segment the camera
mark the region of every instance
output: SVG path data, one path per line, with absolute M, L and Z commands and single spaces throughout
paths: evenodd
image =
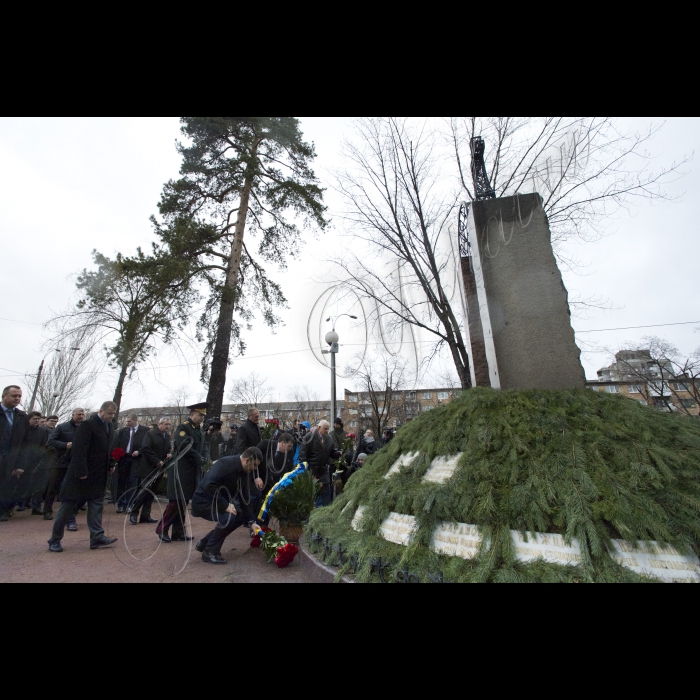
M 211 418 L 206 420 L 203 426 L 203 430 L 206 432 L 213 428 L 214 432 L 218 432 L 222 430 L 223 426 L 223 421 L 219 418 Z

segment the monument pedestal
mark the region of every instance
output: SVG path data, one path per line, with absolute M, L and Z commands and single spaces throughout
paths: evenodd
M 462 259 L 475 385 L 501 389 L 564 389 L 585 388 L 586 380 L 572 326 L 567 292 L 553 252 L 549 223 L 539 195 L 533 194 L 476 202 L 472 205 L 467 226 L 472 255 Z

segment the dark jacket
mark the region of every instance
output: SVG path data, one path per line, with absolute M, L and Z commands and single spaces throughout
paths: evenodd
M 136 429 L 131 445 L 131 451 L 119 464 L 119 469 L 129 469 L 131 476 L 139 472 L 142 459 L 142 448 L 144 440 L 149 431 L 146 427 L 139 425 Z M 116 447 L 126 451 L 129 446 L 131 428 L 126 427 L 119 430 Z M 140 457 L 134 458 L 130 456 L 135 452 L 138 452 Z
M 56 460 L 55 467 L 64 469 L 68 468 L 71 458 L 70 452 L 67 448 L 67 444 L 74 442 L 74 438 L 78 427 L 72 420 L 66 423 L 58 425 L 51 433 L 49 437 L 48 445 L 55 450 L 56 456 Z
M 248 476 L 244 471 L 240 457 L 236 456 L 219 460 L 212 468 L 202 482 L 192 499 L 192 513 L 194 517 L 201 518 L 211 521 L 217 521 L 217 515 L 223 515 L 234 500 L 239 515 L 243 517 L 244 523 L 250 523 L 256 520 L 256 515 L 243 499 L 237 497 L 241 489 L 245 489 L 244 484 Z
M 295 467 L 293 458 L 295 450 L 292 448 L 285 454 L 278 452 L 279 442 L 270 440 L 264 440 L 258 446 L 263 455 L 263 461 L 260 466 L 260 477 L 267 486 L 270 487 L 281 481 L 285 474 L 293 472 Z
M 204 463 L 203 457 L 205 449 L 205 434 L 200 425 L 196 426 L 189 421 L 185 421 L 177 430 L 175 434 L 175 444 L 178 451 L 186 441 L 191 438 L 194 442 L 192 449 L 186 456 L 175 465 L 168 469 L 167 496 L 168 500 L 180 500 L 183 496 L 186 501 L 191 500 L 198 486 L 199 476 Z M 177 475 L 174 473 L 177 468 Z
M 343 429 L 335 429 L 331 431 L 330 435 L 333 440 L 335 448 L 341 451 L 346 439 L 347 432 Z
M 258 447 L 261 441 L 261 432 L 259 426 L 255 424 L 252 421 L 248 420 L 238 429 L 238 433 L 236 447 L 236 456 L 240 456 L 251 447 Z
M 378 450 L 378 445 L 376 439 L 371 442 L 367 442 L 367 439 L 364 437 L 359 441 L 357 449 L 355 453 L 353 461 L 357 461 L 358 455 L 365 453 L 368 457 L 375 454 Z
M 26 454 L 25 449 L 29 443 L 30 435 L 30 429 L 28 415 L 22 411 L 15 409 L 13 426 L 10 433 L 7 419 L 4 410 L 0 409 L 0 501 L 5 497 L 10 497 L 17 485 L 12 475 L 15 470 L 24 468 Z
M 111 456 L 117 437 L 113 424 L 105 425 L 96 414 L 79 426 L 76 431 L 71 452 L 71 459 L 60 495 L 60 501 L 87 501 L 104 497 L 109 473 L 112 466 Z M 85 476 L 87 480 L 79 480 Z
M 172 452 L 170 435 L 159 430 L 152 430 L 146 434 L 141 450 L 143 457 L 138 466 L 135 474 L 138 478 L 145 479 L 149 477 L 158 467 L 161 462 L 166 462 L 166 456 Z
M 325 484 L 330 483 L 330 478 L 328 466 L 331 460 L 339 458 L 340 454 L 336 449 L 333 441 L 330 435 L 323 439 L 317 430 L 304 438 L 299 455 L 299 463 L 307 463 L 313 474 L 320 482 Z

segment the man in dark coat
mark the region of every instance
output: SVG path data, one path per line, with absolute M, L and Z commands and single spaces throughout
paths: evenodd
M 74 438 L 78 427 L 85 421 L 86 413 L 84 409 L 78 408 L 73 411 L 72 418 L 69 422 L 56 426 L 50 435 L 48 445 L 55 451 L 55 459 L 49 475 L 49 481 L 44 509 L 44 518 L 49 521 L 53 519 L 53 503 L 60 492 L 70 463 Z M 67 526 L 69 531 L 78 531 L 74 515 L 68 522 Z
M 175 542 L 187 542 L 193 539 L 187 535 L 185 526 L 187 514 L 187 506 L 197 488 L 201 471 L 204 464 L 205 434 L 202 428 L 209 405 L 205 403 L 189 407 L 190 418 L 177 428 L 175 435 L 175 445 L 178 453 L 190 438 L 193 442 L 192 449 L 179 463 L 169 468 L 167 479 L 167 496 L 169 504 L 156 531 L 161 540 L 166 543 Z M 168 534 L 172 526 L 172 539 Z
M 18 408 L 22 400 L 22 389 L 16 386 L 11 386 L 4 389 L 0 405 L 0 523 L 8 522 L 12 516 L 13 504 L 24 473 L 24 450 L 29 443 L 30 431 L 29 420 L 26 414 Z
M 259 427 L 260 413 L 257 408 L 251 408 L 248 413 L 248 420 L 239 428 L 238 432 L 236 448 L 236 455 L 240 455 L 252 447 L 257 447 L 261 441 L 261 432 Z
M 23 462 L 25 466 L 25 471 L 22 477 L 18 495 L 19 503 L 18 512 L 24 512 L 38 497 L 39 501 L 35 507 L 40 509 L 47 483 L 48 469 L 48 459 L 49 455 L 47 450 L 48 432 L 41 427 L 42 417 L 40 412 L 35 411 L 28 414 L 29 424 L 29 439 L 25 451 Z
M 225 456 L 229 457 L 231 456 L 235 456 L 235 452 L 237 441 L 237 437 L 238 427 L 235 423 L 230 426 L 230 435 L 226 444 L 225 452 Z
M 294 471 L 295 467 L 293 458 L 294 454 L 294 438 L 289 433 L 285 433 L 280 436 L 279 441 L 265 440 L 260 443 L 258 447 L 263 456 L 259 471 L 259 476 L 265 486 L 266 493 L 286 476 L 285 475 Z
M 172 456 L 170 431 L 172 426 L 170 419 L 164 417 L 159 423 L 157 428 L 147 433 L 143 441 L 141 452 L 141 457 L 132 469 L 131 489 L 133 489 L 132 499 L 136 498 L 131 507 L 130 521 L 132 525 L 143 524 L 155 524 L 159 522 L 151 517 L 152 506 L 154 501 L 153 493 L 157 489 L 160 479 L 150 487 L 150 493 L 146 493 L 136 496 L 143 482 L 149 478 L 154 472 L 162 468 Z
M 71 461 L 60 493 L 61 507 L 55 521 L 49 546 L 51 553 L 63 553 L 61 544 L 68 521 L 74 514 L 78 503 L 82 501 L 87 502 L 88 508 L 87 520 L 91 538 L 90 549 L 94 550 L 112 545 L 118 540 L 106 538 L 102 524 L 105 492 L 109 475 L 113 472 L 111 455 L 116 441 L 116 433 L 113 422 L 118 409 L 114 402 L 106 402 L 98 413 L 80 425 L 76 432 L 71 453 Z
M 330 435 L 330 424 L 326 421 L 320 421 L 318 428 L 304 438 L 299 455 L 299 463 L 307 463 L 313 474 L 323 488 L 317 504 L 322 508 L 330 505 L 332 500 L 331 477 L 330 479 L 329 465 L 332 459 L 339 459 L 341 455 L 340 451 L 336 450 L 334 443 Z
M 263 456 L 259 449 L 251 448 L 242 455 L 221 459 L 214 465 L 197 490 L 192 500 L 192 513 L 194 517 L 201 518 L 217 524 L 215 529 L 203 538 L 196 546 L 197 551 L 202 553 L 202 560 L 206 563 L 217 565 L 224 565 L 228 563 L 220 556 L 225 539 L 238 528 L 255 521 L 255 514 L 239 495 L 244 481 L 261 463 Z
M 137 415 L 129 415 L 125 427 L 119 431 L 116 447 L 123 450 L 127 454 L 118 464 L 113 480 L 114 499 L 118 506 L 118 514 L 124 514 L 129 504 L 127 492 L 131 487 L 132 473 L 138 472 L 142 457 L 142 446 L 149 429 L 139 424 L 139 419 Z

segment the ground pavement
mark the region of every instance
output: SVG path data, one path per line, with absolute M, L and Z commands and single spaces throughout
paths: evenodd
M 262 551 L 250 549 L 250 535 L 247 529 L 240 529 L 226 540 L 221 556 L 228 560 L 227 566 L 214 566 L 203 563 L 194 546 L 199 538 L 211 531 L 212 525 L 200 519 L 191 519 L 195 541 L 192 545 L 177 543 L 159 545 L 154 525 L 133 526 L 122 516 L 117 516 L 115 506 L 105 506 L 104 525 L 108 537 L 115 537 L 120 540 L 113 548 L 90 551 L 85 513 L 78 514 L 78 533 L 67 532 L 63 541 L 64 554 L 50 554 L 48 547 L 52 523 L 31 515 L 31 511 L 16 513 L 9 523 L 0 523 L 0 583 L 301 583 L 305 582 L 298 557 L 291 567 L 281 570 L 267 562 Z M 154 505 L 154 517 L 159 517 L 159 507 Z

